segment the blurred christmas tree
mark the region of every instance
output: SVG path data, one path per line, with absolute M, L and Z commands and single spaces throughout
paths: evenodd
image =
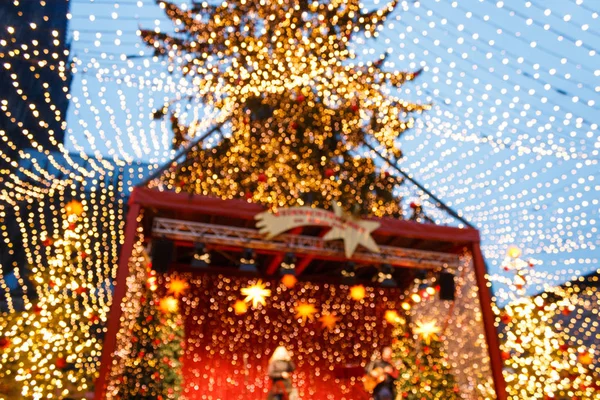
M 174 297 L 168 296 L 161 299 L 156 295 L 154 279 L 151 275 L 144 294 L 140 300 L 139 311 L 136 321 L 128 335 L 131 343 L 128 349 L 129 356 L 124 358 L 125 362 L 121 369 L 120 375 L 116 378 L 119 399 L 149 399 L 156 400 L 177 399 L 181 398 L 182 379 L 181 368 L 182 349 L 184 338 L 183 321 L 178 309 L 178 300 Z
M 36 290 L 37 302 L 26 306 L 26 311 L 19 313 L 10 313 L 1 316 L 0 333 L 0 395 L 3 391 L 14 398 L 27 399 L 55 398 L 60 399 L 82 397 L 91 390 L 101 349 L 99 340 L 101 316 L 97 314 L 103 309 L 96 304 L 95 288 L 91 288 L 87 261 L 90 243 L 86 230 L 82 222 L 83 204 L 72 200 L 64 209 L 61 234 L 43 239 L 46 256 L 38 255 L 39 264 L 32 266 L 30 278 Z
M 600 379 L 593 369 L 593 350 L 576 344 L 578 334 L 570 331 L 569 314 L 575 310 L 575 303 L 579 302 L 577 291 L 569 292 L 560 287 L 553 288 L 548 292 L 532 297 L 528 296 L 526 292 L 532 277 L 531 271 L 535 264 L 534 260 L 522 260 L 522 251 L 515 246 L 509 246 L 503 265 L 503 270 L 515 272 L 510 284 L 512 301 L 502 309 L 495 306 L 495 313 L 501 317 L 502 329 L 500 335 L 502 356 L 505 362 L 504 372 L 509 399 L 546 399 L 567 400 L 600 399 Z
M 458 386 L 447 362 L 447 358 L 442 349 L 444 343 L 437 335 L 440 330 L 435 324 L 435 320 L 427 323 L 418 322 L 412 332 L 408 324 L 399 324 L 394 331 L 394 340 L 392 346 L 395 360 L 402 363 L 398 380 L 396 381 L 397 399 L 420 400 L 447 400 L 460 399 Z
M 502 355 L 505 361 L 505 375 L 510 399 L 555 399 L 559 400 L 574 399 L 600 399 L 600 379 L 591 368 L 593 361 L 593 350 L 569 343 L 568 329 L 559 322 L 561 314 L 568 314 L 571 306 L 567 299 L 556 299 L 549 301 L 540 295 L 533 298 L 525 297 L 506 306 L 500 313 L 504 328 L 501 334 L 501 345 Z
M 199 146 L 189 152 L 186 161 L 172 167 L 161 183 L 177 190 L 226 198 L 239 197 L 274 206 L 312 205 L 327 208 L 334 199 L 354 213 L 401 216 L 402 210 L 394 191 L 402 180 L 378 169 L 371 157 L 358 154 L 369 146 L 380 147 L 384 156 L 396 159 L 402 156 L 397 143 L 399 136 L 414 124 L 409 114 L 429 109 L 426 105 L 411 104 L 391 94 L 420 73 L 386 72 L 385 55 L 367 62 L 357 62 L 353 48 L 363 48 L 366 39 L 377 37 L 387 18 L 397 5 L 395 0 L 378 10 L 366 11 L 358 0 L 318 1 L 285 0 L 276 2 L 233 0 L 224 3 L 194 2 L 186 8 L 164 1 L 158 1 L 177 29 L 171 34 L 147 30 L 141 32 L 143 40 L 154 49 L 155 56 L 169 58 L 171 71 L 178 70 L 191 79 L 198 92 L 188 100 L 197 100 L 221 112 L 221 120 L 230 122 L 231 135 L 211 148 Z M 192 140 L 195 135 L 195 123 L 181 124 L 182 115 L 170 103 L 155 112 L 155 119 L 170 114 L 176 148 Z

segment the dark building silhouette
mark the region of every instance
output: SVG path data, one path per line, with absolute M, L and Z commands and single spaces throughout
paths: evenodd
M 67 39 L 69 0 L 1 0 L 0 8 L 0 129 L 12 144 L 0 139 L 0 150 L 12 158 L 19 149 L 31 147 L 38 149 L 40 144 L 46 151 L 55 149 L 57 143 L 62 143 L 64 139 L 66 113 L 68 105 L 68 91 L 71 81 L 71 74 L 69 62 L 69 46 Z

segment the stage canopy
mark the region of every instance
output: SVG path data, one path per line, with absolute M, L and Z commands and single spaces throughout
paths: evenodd
M 439 327 L 458 387 L 465 398 L 503 398 L 504 384 L 488 284 L 477 231 L 389 218 L 354 219 L 341 213 L 337 223 L 351 226 L 328 226 L 336 212 L 315 209 L 295 208 L 272 210 L 241 200 L 227 200 L 137 187 L 131 195 L 126 231 L 97 388 L 98 398 L 116 398 L 124 365 L 131 361 L 131 328 L 146 300 L 139 289 L 146 284 L 148 263 L 157 271 L 159 286 L 168 287 L 173 280 L 185 280 L 190 289 L 181 299 L 181 312 L 185 327 L 185 350 L 183 358 L 184 393 L 191 398 L 223 398 L 256 399 L 264 397 L 268 388 L 265 369 L 270 352 L 279 344 L 292 348 L 298 363 L 296 382 L 301 394 L 313 399 L 366 398 L 359 379 L 362 369 L 374 351 L 393 342 L 395 318 L 411 320 L 411 324 L 433 323 Z M 261 284 L 271 295 L 263 299 L 265 304 L 239 310 L 242 289 Z M 358 228 L 366 226 L 368 231 L 348 258 L 347 237 L 342 233 L 337 240 L 328 240 L 328 231 Z M 290 255 L 294 258 L 294 279 L 290 286 L 283 277 Z

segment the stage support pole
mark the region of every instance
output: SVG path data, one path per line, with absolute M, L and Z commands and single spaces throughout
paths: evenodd
M 140 204 L 136 203 L 129 204 L 126 223 L 124 242 L 121 248 L 112 302 L 108 316 L 107 329 L 104 339 L 99 375 L 95 384 L 95 394 L 94 398 L 97 400 L 105 399 L 107 382 L 111 369 L 114 350 L 115 352 L 117 334 L 120 328 L 120 320 L 122 312 L 121 304 L 126 292 L 126 282 L 129 275 L 129 263 L 136 237 L 136 233 L 138 225 L 137 219 L 141 209 Z
M 474 242 L 471 246 L 474 270 L 475 271 L 482 316 L 493 378 L 496 394 L 498 400 L 507 400 L 506 385 L 503 374 L 503 363 L 500 352 L 500 348 L 498 336 L 495 324 L 495 317 L 491 307 L 492 302 L 491 293 L 491 287 L 487 285 L 489 282 L 486 277 L 487 272 L 479 242 Z

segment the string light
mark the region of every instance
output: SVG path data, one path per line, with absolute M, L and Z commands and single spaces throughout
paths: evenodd
M 347 46 L 364 65 L 388 45 L 391 49 L 383 64 L 387 67 L 410 70 L 424 69 L 418 80 L 393 93 L 399 97 L 433 103 L 433 109 L 421 115 L 402 136 L 403 168 L 418 178 L 479 228 L 499 303 L 513 300 L 514 271 L 501 271 L 507 244 L 514 243 L 539 260 L 523 285 L 533 294 L 597 269 L 598 156 L 598 124 L 594 118 L 600 99 L 599 70 L 592 62 L 595 50 L 591 45 L 598 13 L 589 2 L 520 5 L 488 1 L 472 4 L 459 0 L 449 3 L 404 2 L 386 21 L 386 28 L 372 33 L 378 40 L 358 38 Z M 70 20 L 73 42 L 70 52 L 64 53 L 65 35 L 39 21 L 10 25 L 0 34 L 0 65 L 9 83 L 0 101 L 0 112 L 19 137 L 13 137 L 4 125 L 0 126 L 0 207 L 0 238 L 7 249 L 23 248 L 26 265 L 44 266 L 56 243 L 44 247 L 44 233 L 52 240 L 62 228 L 61 211 L 74 192 L 84 188 L 82 231 L 86 271 L 77 287 L 101 289 L 89 293 L 85 310 L 95 309 L 102 321 L 112 300 L 110 291 L 118 259 L 118 245 L 122 240 L 124 200 L 132 185 L 173 155 L 169 121 L 149 121 L 149 115 L 172 99 L 194 99 L 194 107 L 178 100 L 172 108 L 181 123 L 200 133 L 222 119 L 224 113 L 199 104 L 193 80 L 184 79 L 164 61 L 153 57 L 135 34 L 138 27 L 166 26 L 161 9 L 152 4 L 117 2 L 72 2 Z M 1 261 L 0 290 L 9 312 L 35 307 L 36 298 L 47 296 L 45 289 L 31 289 L 25 268 L 13 255 Z M 42 78 L 31 80 L 43 97 L 35 100 L 19 70 L 24 64 L 35 74 L 54 73 L 61 83 L 58 92 L 49 89 Z M 599 302 L 595 291 L 568 286 L 565 294 L 580 299 L 572 304 L 586 311 Z M 406 198 L 419 196 L 425 209 L 434 207 L 426 195 L 404 184 L 395 194 Z M 53 37 L 48 48 L 41 48 L 23 34 L 33 32 Z M 592 337 L 597 337 L 597 327 L 575 312 L 569 325 L 585 324 Z M 50 120 L 65 128 L 70 140 L 61 145 L 59 130 L 50 128 Z M 26 119 L 39 129 L 40 135 L 21 129 Z M 437 223 L 451 223 L 443 213 L 432 213 Z M 69 71 L 74 75 L 70 93 L 64 91 Z M 219 134 L 206 139 L 205 148 L 214 147 Z M 19 290 L 8 288 L 7 277 L 15 278 Z M 133 9 L 140 12 L 139 20 L 121 9 Z M 125 167 L 140 158 L 149 164 Z M 267 192 L 250 193 L 252 199 L 268 196 Z M 573 330 L 571 338 L 578 341 L 583 331 Z M 571 24 L 580 24 L 582 32 L 572 33 Z M 40 6 L 49 11 L 52 2 L 40 1 Z M 23 150 L 21 142 L 30 143 L 34 151 Z M 42 136 L 49 137 L 50 146 L 40 142 Z M 59 105 L 70 100 L 69 112 Z M 360 155 L 373 157 L 374 153 L 360 150 Z M 414 306 L 405 301 L 400 308 L 409 309 Z M 6 5 L 18 10 L 20 1 Z M 66 53 L 72 61 L 70 65 L 63 59 Z M 49 55 L 41 60 L 35 52 Z M 108 19 L 112 26 L 99 25 Z

